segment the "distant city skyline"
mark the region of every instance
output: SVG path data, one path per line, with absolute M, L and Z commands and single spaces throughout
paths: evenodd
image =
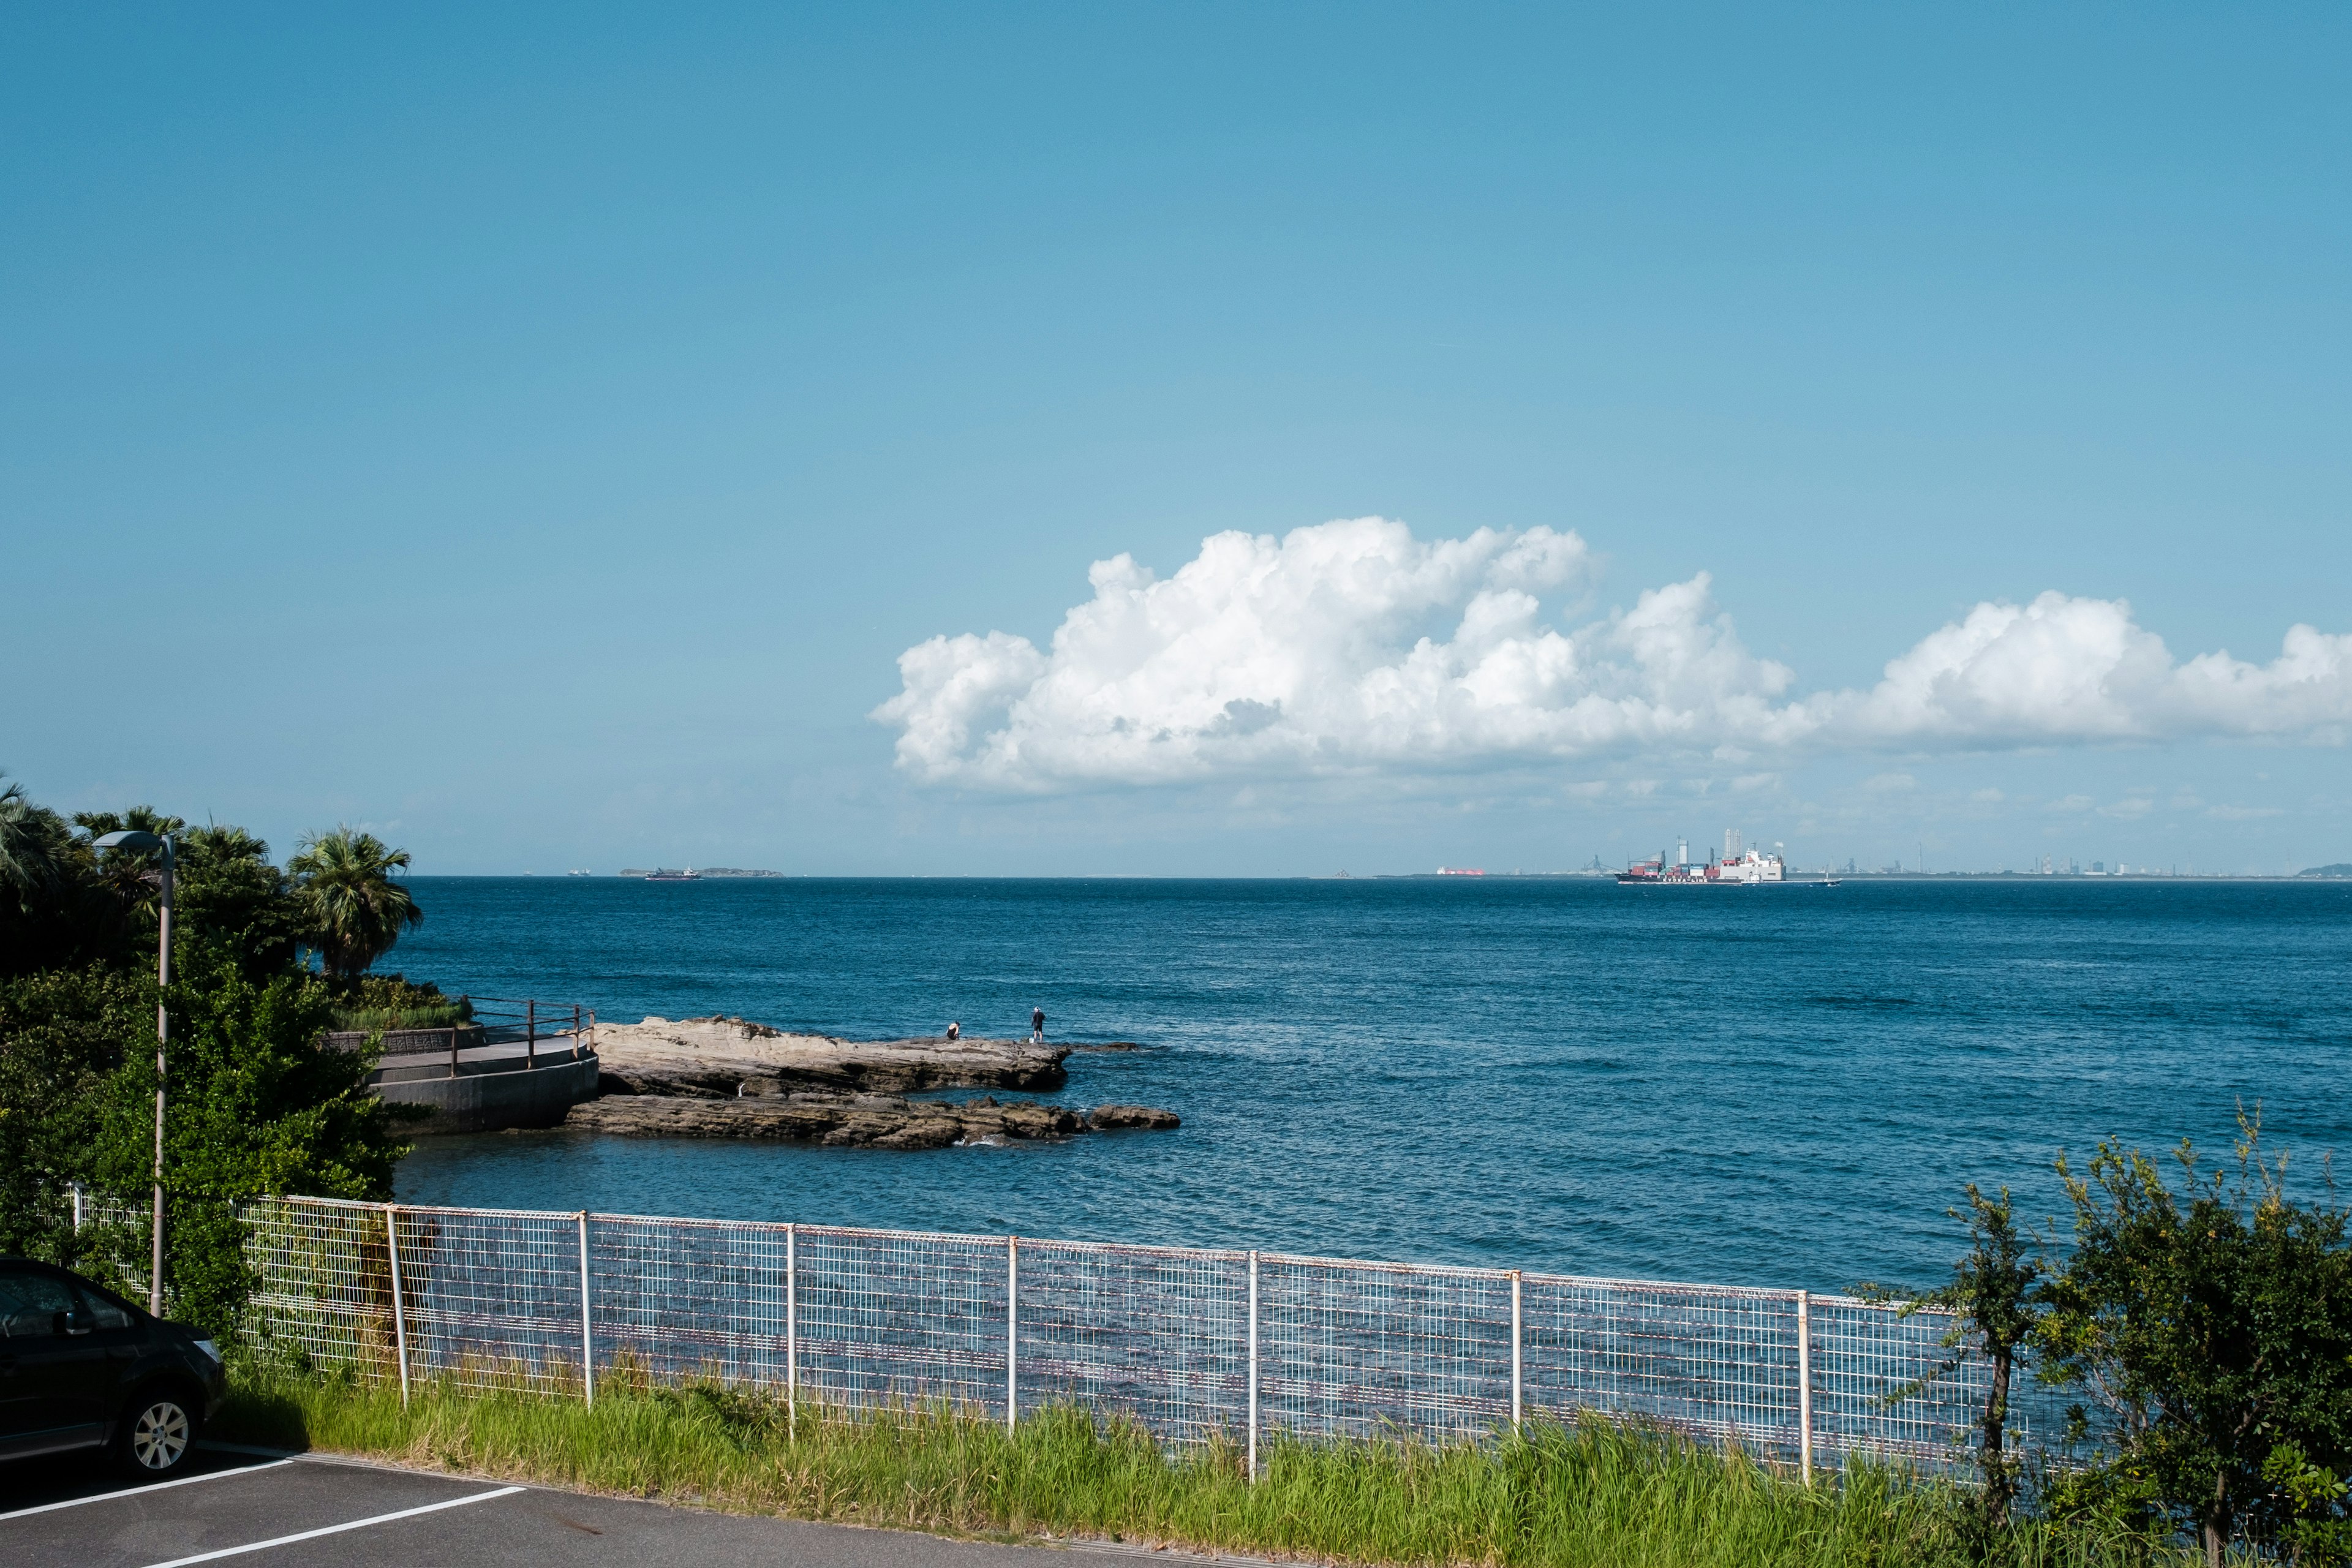
M 592 4 L 554 14 L 509 9 L 41 11 L 13 18 L 2 93 L 0 578 L 9 603 L 0 769 L 62 810 L 152 805 L 251 827 L 277 848 L 344 821 L 408 847 L 424 874 L 718 863 L 841 874 L 1290 874 L 1625 860 L 1731 825 L 1802 864 L 2021 865 L 2041 855 L 2265 872 L 2352 860 L 2352 103 L 2339 89 L 2352 14 L 2312 5 L 2205 12 L 1478 8 L 709 8 L 674 17 Z

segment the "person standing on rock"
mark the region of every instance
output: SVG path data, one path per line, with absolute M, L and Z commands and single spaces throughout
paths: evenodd
M 1043 1007 L 1033 1007 L 1032 1023 L 1032 1043 L 1042 1043 L 1045 1016 Z
M 946 1030 L 946 1039 L 951 1042 L 959 1040 L 961 1029 L 960 1022 L 951 1022 Z

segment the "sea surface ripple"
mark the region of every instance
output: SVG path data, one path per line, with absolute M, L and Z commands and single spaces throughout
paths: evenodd
M 2309 1193 L 2352 1129 L 2345 978 L 2352 970 L 2352 886 L 2178 881 L 1850 881 L 1834 889 L 1641 889 L 1581 879 L 1142 880 L 415 879 L 427 920 L 386 964 L 453 991 L 582 1004 L 609 1021 L 720 1013 L 850 1037 L 1020 1033 L 1036 1004 L 1056 1040 L 1137 1040 L 1140 1052 L 1073 1056 L 1065 1102 L 1145 1101 L 1181 1112 L 1181 1131 L 1085 1137 L 1064 1144 L 903 1152 L 521 1133 L 424 1140 L 398 1174 L 401 1201 L 750 1218 L 1197 1245 L 1830 1289 L 1864 1279 L 1937 1283 L 1954 1252 L 1960 1184 L 2011 1184 L 2038 1217 L 2061 1207 L 2051 1159 L 2111 1135 L 2158 1151 L 2186 1138 L 2226 1161 L 2241 1106 L 2254 1107 Z

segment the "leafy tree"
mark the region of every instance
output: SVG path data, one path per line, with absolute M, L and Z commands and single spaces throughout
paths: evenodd
M 286 874 L 269 863 L 268 843 L 237 826 L 210 824 L 191 828 L 179 818 L 141 805 L 125 812 L 78 813 L 74 823 L 92 838 L 126 827 L 173 837 L 175 964 L 184 962 L 178 952 L 197 944 L 226 948 L 248 975 L 264 976 L 294 966 L 302 926 L 302 908 Z M 159 851 L 108 851 L 99 861 L 99 879 L 121 908 L 134 948 L 152 954 L 157 924 Z
M 173 836 L 175 854 L 174 984 L 166 994 L 173 1032 L 165 1136 L 167 1270 L 177 1311 L 221 1332 L 233 1323 L 247 1286 L 232 1200 L 274 1191 L 387 1198 L 408 1111 L 384 1106 L 368 1086 L 369 1058 L 316 1047 L 338 999 L 335 985 L 299 968 L 297 945 L 311 928 L 309 905 L 258 838 L 231 826 L 195 826 L 149 806 L 78 816 L 71 826 L 12 786 L 0 789 L 0 1246 L 68 1260 L 95 1237 L 73 1236 L 60 1190 L 71 1180 L 143 1197 L 152 1173 L 158 851 L 93 851 L 93 837 L 126 827 Z M 363 835 L 343 835 L 320 857 L 329 875 L 373 863 L 380 881 L 407 859 Z M 394 932 L 417 917 L 404 889 L 368 894 L 365 877 L 344 878 Z M 144 1273 L 144 1243 L 127 1234 L 98 1240 L 122 1246 L 121 1261 Z
M 1944 1344 L 1955 1352 L 1922 1380 L 1895 1393 L 1897 1400 L 1958 1369 L 1961 1347 L 1972 1347 L 1984 1356 L 1991 1368 L 1990 1384 L 1978 1424 L 1977 1458 L 1982 1485 L 1965 1523 L 1965 1540 L 1974 1558 L 1990 1558 L 2011 1519 L 2018 1494 L 2019 1463 L 2007 1446 L 2010 1404 L 2021 1352 L 2033 1341 L 2044 1320 L 2042 1299 L 2047 1268 L 2032 1238 L 2018 1228 L 2009 1191 L 2004 1185 L 1997 1199 L 1988 1198 L 1972 1182 L 1964 1187 L 1969 1209 L 1946 1212 L 1968 1225 L 1970 1247 L 1955 1264 L 1952 1282 L 1929 1293 L 1900 1293 L 1865 1285 L 1858 1289 L 1867 1299 L 1902 1300 L 1906 1313 L 1930 1308 L 1951 1311 L 1958 1321 Z
M 2344 1479 L 2352 1471 L 2352 1256 L 2346 1209 L 2290 1202 L 2285 1193 L 2285 1161 L 2264 1164 L 2257 1121 L 2242 1119 L 2237 1179 L 2202 1172 L 2189 1144 L 2178 1151 L 2182 1187 L 2174 1192 L 2152 1160 L 2106 1141 L 2081 1176 L 2059 1163 L 2074 1211 L 2075 1252 L 2046 1289 L 2050 1313 L 2041 1335 L 2052 1373 L 2084 1385 L 2102 1407 L 2116 1472 L 2175 1521 L 2198 1533 L 2211 1568 L 2236 1535 L 2282 1547 L 2301 1561 L 2340 1560 L 2346 1542 Z
M 124 1042 L 152 1037 L 153 977 L 91 965 L 0 981 L 0 1249 L 71 1262 L 76 1249 L 69 1212 L 58 1200 L 68 1183 L 92 1180 L 104 1086 L 122 1062 Z
M 164 1175 L 169 1194 L 166 1269 L 180 1316 L 223 1333 L 232 1329 L 250 1283 L 229 1201 L 268 1194 L 292 1193 L 378 1200 L 391 1197 L 394 1168 L 406 1150 L 398 1134 L 404 1114 L 377 1099 L 369 1086 L 370 1055 L 317 1048 L 317 1037 L 330 1023 L 334 1000 L 325 982 L 290 969 L 261 980 L 248 974 L 227 948 L 206 947 L 193 952 L 190 971 L 170 989 L 173 1030 L 165 1131 Z M 105 1085 L 94 1163 L 99 1182 L 120 1191 L 144 1187 L 152 1169 L 154 1077 L 152 1055 L 133 1049 Z
M 344 826 L 305 839 L 288 867 L 301 901 L 306 940 L 319 950 L 326 970 L 347 980 L 356 978 L 395 944 L 402 931 L 420 924 L 424 914 L 394 873 L 406 870 L 411 859 L 405 851 L 393 850 L 373 836 Z

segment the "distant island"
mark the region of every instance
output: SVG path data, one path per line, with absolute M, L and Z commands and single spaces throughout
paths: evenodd
M 707 867 L 691 869 L 690 876 L 693 879 L 721 878 L 778 878 L 785 874 L 770 869 L 721 867 Z M 656 870 L 645 868 L 625 868 L 617 874 L 625 878 L 645 878 L 657 874 Z M 663 872 L 667 877 L 677 877 L 677 873 Z
M 2303 878 L 2326 879 L 2352 879 L 2352 863 L 2336 863 L 2305 869 L 2298 874 Z

